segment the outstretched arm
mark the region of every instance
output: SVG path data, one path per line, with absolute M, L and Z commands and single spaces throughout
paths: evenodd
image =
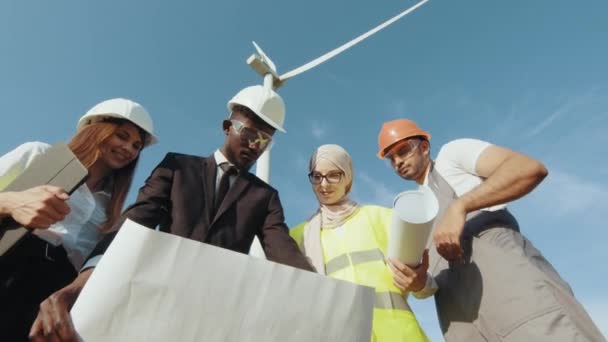
M 270 260 L 288 265 L 305 270 L 314 271 L 307 259 L 302 253 L 294 240 L 290 237 L 289 232 L 284 220 L 283 209 L 277 191 L 272 193 L 268 206 L 268 212 L 262 229 L 258 235 L 267 258 Z
M 93 267 L 81 272 L 73 282 L 63 288 L 58 290 L 41 303 L 38 315 L 32 326 L 29 336 L 32 341 L 79 341 L 69 313 L 77 298 L 89 277 L 93 271 Z
M 81 272 L 74 281 L 51 295 L 41 303 L 39 314 L 31 329 L 30 338 L 36 341 L 54 340 L 67 341 L 77 341 L 76 335 L 69 312 L 94 269 L 95 263 L 87 262 L 87 266 L 94 266 Z M 168 206 L 172 182 L 173 168 L 172 154 L 168 154 L 165 158 L 155 169 L 147 180 L 145 185 L 141 188 L 136 202 L 128 208 L 114 226 L 117 230 L 127 217 L 146 226 L 153 228 L 167 215 L 167 211 L 162 208 Z M 94 259 L 105 252 L 115 237 L 116 231 L 105 236 L 97 245 L 90 256 Z

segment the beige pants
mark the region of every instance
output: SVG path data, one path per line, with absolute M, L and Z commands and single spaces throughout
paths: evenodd
M 440 289 L 435 296 L 438 314 L 444 335 L 447 342 L 504 341 L 524 342 L 531 341 L 580 341 L 597 342 L 606 340 L 579 302 L 575 298 L 570 288 L 551 265 L 532 244 L 519 233 L 513 230 L 502 228 L 491 228 L 472 238 L 465 248 L 470 256 L 468 264 L 449 266 L 443 258 L 434 273 Z M 431 257 L 439 258 L 432 247 Z

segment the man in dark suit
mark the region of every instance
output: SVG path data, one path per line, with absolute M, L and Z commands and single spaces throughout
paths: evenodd
M 225 136 L 225 144 L 210 157 L 200 157 L 169 152 L 153 171 L 140 191 L 137 200 L 123 214 L 116 227 L 120 227 L 126 218 L 151 228 L 158 227 L 162 231 L 247 254 L 255 236 L 259 238 L 268 259 L 312 272 L 312 268 L 289 235 L 277 191 L 248 171 L 271 142 L 275 130 L 283 131 L 284 105 L 279 95 L 261 86 L 252 86 L 242 90 L 227 104 L 231 113 L 229 120 L 224 120 L 222 126 Z M 75 340 L 75 335 L 68 312 L 94 268 L 83 270 L 73 283 L 55 293 L 42 303 L 39 315 L 31 330 L 30 337 L 37 338 L 50 335 L 62 340 Z M 93 265 L 113 240 L 115 233 L 107 236 L 96 247 L 87 265 Z

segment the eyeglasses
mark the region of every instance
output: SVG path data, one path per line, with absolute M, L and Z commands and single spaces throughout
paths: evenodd
M 421 140 L 419 139 L 409 139 L 398 143 L 388 151 L 385 155 L 385 159 L 389 161 L 393 161 L 396 156 L 403 158 L 407 158 L 413 154 L 420 144 Z
M 336 184 L 340 182 L 343 174 L 342 172 L 331 172 L 325 175 L 322 174 L 317 172 L 312 172 L 308 174 L 309 180 L 312 184 L 317 185 L 322 183 L 323 179 L 326 179 L 327 182 L 331 184 Z
M 239 135 L 242 142 L 249 145 L 258 145 L 258 150 L 265 150 L 269 146 L 272 141 L 272 136 L 269 134 L 260 130 L 246 126 L 241 122 L 237 120 L 230 120 L 235 132 Z

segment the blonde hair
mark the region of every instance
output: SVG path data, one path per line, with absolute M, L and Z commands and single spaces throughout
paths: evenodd
M 100 158 L 101 154 L 99 147 L 103 142 L 112 137 L 122 124 L 130 122 L 129 120 L 111 119 L 92 123 L 80 129 L 77 133 L 70 141 L 68 145 L 84 166 L 90 168 Z M 135 169 L 139 159 L 139 153 L 136 159 L 123 168 L 113 171 L 112 174 L 107 176 L 106 180 L 111 179 L 113 180 L 112 184 L 110 201 L 106 209 L 107 220 L 100 228 L 100 232 L 105 233 L 111 231 L 113 225 L 120 216 L 125 200 L 133 179 Z M 146 133 L 139 129 L 143 142 Z

